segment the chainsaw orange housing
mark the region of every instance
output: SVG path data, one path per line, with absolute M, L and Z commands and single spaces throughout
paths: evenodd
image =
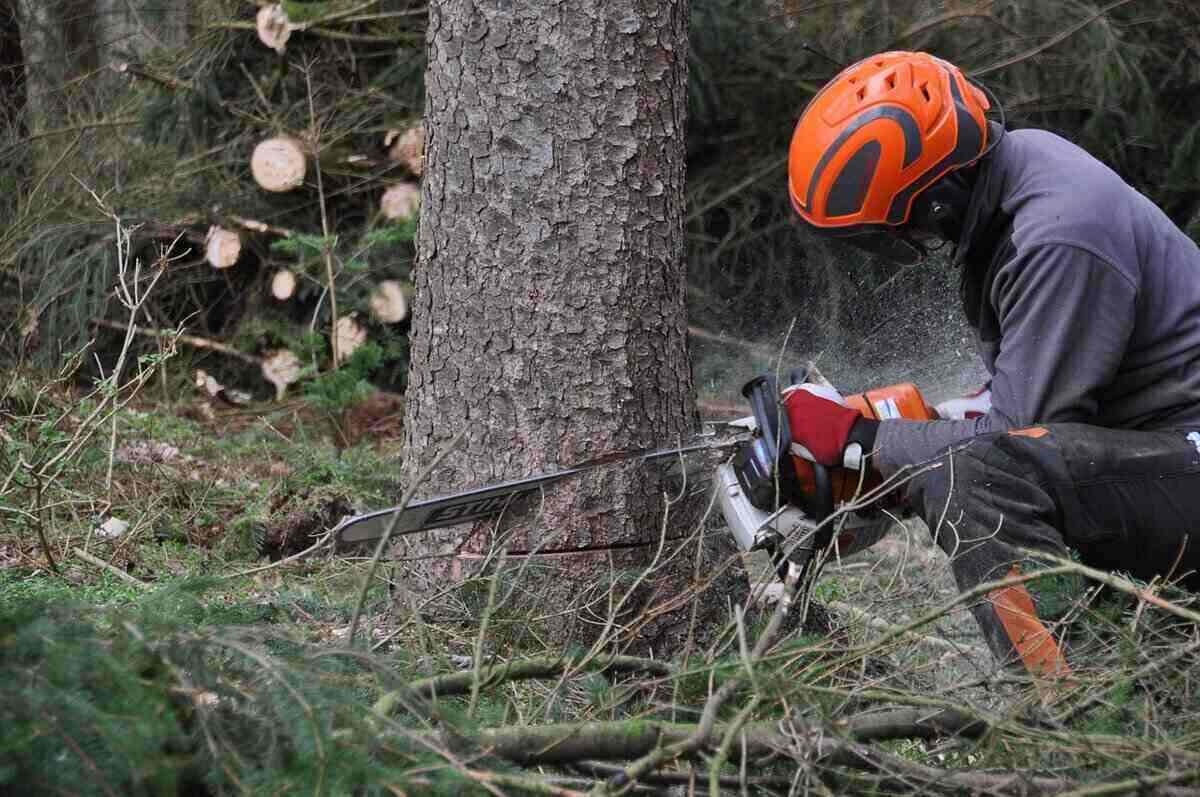
M 900 383 L 845 397 L 847 404 L 865 417 L 874 420 L 906 419 L 911 420 L 934 420 L 937 416 L 935 412 L 925 401 L 919 390 L 911 383 Z M 831 469 L 830 475 L 835 506 L 851 498 L 860 491 L 864 492 L 876 486 L 882 481 L 877 471 L 870 471 L 864 475 L 856 470 L 839 467 Z M 811 461 L 793 455 L 793 461 L 802 491 L 810 495 L 817 489 Z

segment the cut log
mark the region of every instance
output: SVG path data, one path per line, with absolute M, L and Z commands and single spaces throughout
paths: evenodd
M 394 280 L 387 280 L 378 284 L 372 293 L 369 303 L 372 314 L 380 322 L 389 324 L 401 322 L 408 316 L 408 303 L 401 282 Z
M 267 353 L 263 360 L 262 371 L 264 378 L 276 388 L 276 401 L 284 399 L 288 386 L 299 380 L 301 366 L 300 361 L 296 354 L 286 349 L 282 349 Z
M 225 269 L 235 265 L 240 255 L 241 247 L 240 237 L 237 232 L 225 229 L 214 225 L 210 227 L 206 237 L 206 259 L 215 269 Z
M 357 349 L 367 341 L 367 331 L 351 316 L 343 316 L 336 321 L 335 328 L 337 360 L 338 364 L 347 360 L 353 353 Z
M 382 196 L 380 206 L 382 214 L 389 220 L 402 220 L 413 216 L 419 208 L 420 202 L 420 189 L 415 183 L 398 183 L 389 187 Z
M 425 130 L 423 124 L 419 124 L 404 131 L 396 130 L 390 130 L 385 137 L 384 146 L 388 148 L 388 158 L 401 163 L 415 176 L 419 177 L 423 174 L 425 145 Z
M 283 136 L 266 139 L 258 144 L 251 159 L 251 170 L 256 183 L 265 190 L 278 193 L 290 191 L 301 186 L 305 178 L 307 165 L 304 150 L 300 141 L 294 138 Z
M 294 295 L 297 285 L 297 280 L 295 274 L 287 269 L 281 269 L 273 275 L 271 285 L 271 292 L 275 299 L 281 301 L 285 301 L 289 299 Z
M 227 389 L 212 376 L 202 369 L 197 369 L 194 373 L 194 385 L 210 399 L 215 399 L 234 406 L 244 405 L 250 400 L 250 396 L 242 391 Z
M 264 44 L 282 55 L 285 51 L 287 42 L 293 29 L 286 12 L 280 3 L 276 3 L 260 8 L 256 18 L 256 28 L 259 39 Z

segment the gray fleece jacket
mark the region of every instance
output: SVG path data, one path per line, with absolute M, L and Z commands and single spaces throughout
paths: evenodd
M 988 415 L 968 421 L 884 421 L 876 438 L 877 462 L 886 474 L 905 464 L 925 462 L 951 446 L 976 435 L 1039 423 L 1080 422 L 1115 428 L 1157 429 L 1200 425 L 1200 249 L 1150 201 L 1084 150 L 1045 130 L 1008 131 L 980 169 L 957 252 L 964 274 L 964 310 L 976 331 L 980 354 L 991 376 L 993 408 Z

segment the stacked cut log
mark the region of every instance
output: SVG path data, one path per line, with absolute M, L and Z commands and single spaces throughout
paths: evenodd
M 371 295 L 369 303 L 372 314 L 381 323 L 390 324 L 399 323 L 407 317 L 408 311 L 408 303 L 401 283 L 395 280 L 385 280 L 377 285 Z
M 420 188 L 414 183 L 403 182 L 394 184 L 387 188 L 381 199 L 380 208 L 384 217 L 390 220 L 402 220 L 410 218 L 417 213 L 420 203 Z
M 251 169 L 254 180 L 262 189 L 275 193 L 289 192 L 303 185 L 307 170 L 307 160 L 302 143 L 293 137 L 285 136 L 278 136 L 261 141 L 256 147 L 251 159 Z
M 211 226 L 206 237 L 206 261 L 216 269 L 224 269 L 232 267 L 239 260 L 241 249 L 241 240 L 237 232 L 229 230 L 216 226 Z
M 276 401 L 284 399 L 288 386 L 299 380 L 300 374 L 300 361 L 296 354 L 286 349 L 282 349 L 267 353 L 263 360 L 261 370 L 265 379 L 276 388 Z
M 285 301 L 289 299 L 294 295 L 297 285 L 297 280 L 295 274 L 291 271 L 287 269 L 280 269 L 273 276 L 271 284 L 271 291 L 274 298 L 280 301 Z
M 360 347 L 367 341 L 367 330 L 351 315 L 339 317 L 335 325 L 334 331 L 335 339 L 335 357 L 337 364 L 343 363 Z
M 290 21 L 286 12 L 280 2 L 262 7 L 256 15 L 256 31 L 261 42 L 281 55 L 285 52 L 287 43 L 294 28 Z
M 388 159 L 403 164 L 413 176 L 420 177 L 423 173 L 425 144 L 425 131 L 423 125 L 417 125 L 405 130 L 390 130 L 385 137 L 384 146 L 388 148 Z

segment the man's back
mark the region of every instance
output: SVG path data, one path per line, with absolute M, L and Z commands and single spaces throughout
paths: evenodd
M 1030 253 L 1041 247 L 1062 246 L 1083 250 L 1105 265 L 1081 267 L 1072 280 L 1094 279 L 1090 270 L 1107 268 L 1119 274 L 1126 287 L 1100 293 L 1098 305 L 1088 308 L 1095 322 L 1081 331 L 1084 335 L 1106 325 L 1126 324 L 1128 336 L 1114 373 L 1097 391 L 1094 418 L 1036 418 L 1029 421 L 1075 420 L 1118 428 L 1159 428 L 1200 423 L 1200 348 L 1200 250 L 1158 207 L 1085 151 L 1052 133 L 1039 130 L 1021 130 L 1008 133 L 994 154 L 986 180 L 1002 211 L 1011 217 L 1014 257 L 998 271 L 989 293 L 993 307 L 1002 315 L 1018 291 L 1023 275 L 1013 272 L 1024 267 Z M 1090 340 L 1070 338 L 1072 330 L 1063 329 L 1061 338 L 1044 344 L 1088 348 Z M 1071 300 L 1069 292 L 1056 298 L 1058 303 Z M 1071 315 L 1063 308 L 1057 308 L 1064 319 Z

